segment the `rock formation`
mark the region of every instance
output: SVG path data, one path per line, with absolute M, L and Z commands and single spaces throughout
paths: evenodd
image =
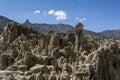
M 7 43 L 11 42 L 16 39 L 19 35 L 18 34 L 18 30 L 15 23 L 11 22 L 7 24 L 3 31 L 3 38 L 4 42 L 9 42 Z
M 82 38 L 83 34 L 82 33 L 83 29 L 83 25 L 80 23 L 78 23 L 75 27 L 75 49 L 78 53 L 80 49 L 80 48 L 82 45 L 81 46 L 82 42 Z
M 83 26 L 81 23 L 77 24 L 75 28 L 75 34 L 58 33 L 51 31 L 46 35 L 40 34 L 30 28 L 24 27 L 19 24 L 13 23 L 8 23 L 1 33 L 0 36 L 0 80 L 120 80 L 120 40 L 103 39 L 98 37 L 88 35 L 84 35 L 82 34 Z

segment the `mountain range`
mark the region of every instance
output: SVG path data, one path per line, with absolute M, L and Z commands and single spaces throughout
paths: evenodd
M 69 33 L 74 33 L 74 27 L 68 24 L 63 24 L 61 23 L 57 24 L 53 24 L 39 23 L 31 23 L 28 19 L 23 23 L 22 24 L 22 25 L 27 27 L 31 27 L 35 30 L 41 33 L 45 34 L 49 33 L 47 32 L 51 30 L 58 32 Z M 106 30 L 98 33 L 93 31 L 88 30 L 84 30 L 83 33 L 86 35 L 90 35 L 97 36 L 105 38 L 107 38 L 120 39 L 120 30 Z M 6 17 L 2 16 L 0 16 L 0 26 L 1 28 L 5 27 L 8 22 L 14 22 L 19 24 L 21 24 L 17 22 Z

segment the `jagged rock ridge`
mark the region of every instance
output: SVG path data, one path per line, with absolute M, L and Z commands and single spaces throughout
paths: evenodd
M 1 33 L 0 38 L 0 79 L 3 80 L 120 80 L 120 40 L 104 39 L 98 37 L 87 35 L 83 35 L 83 26 L 81 23 L 76 25 L 75 28 L 75 34 L 69 33 L 59 33 L 52 31 L 51 31 L 46 35 L 42 35 L 35 31 L 17 24 L 13 23 L 8 23 Z
M 35 24 L 32 23 L 28 20 L 26 20 L 23 24 L 24 26 L 28 26 L 34 28 L 32 29 L 36 30 L 41 33 L 47 34 L 50 30 L 58 32 L 69 33 L 73 33 L 74 28 L 72 27 L 74 26 L 69 25 L 65 24 L 67 25 L 63 24 L 59 23 L 61 24 L 48 24 L 42 23 L 44 24 L 33 23 Z

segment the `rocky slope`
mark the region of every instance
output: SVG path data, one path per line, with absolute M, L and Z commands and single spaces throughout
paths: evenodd
M 58 33 L 51 31 L 46 35 L 39 34 L 39 33 L 35 31 L 30 28 L 27 28 L 17 24 L 13 23 L 8 23 L 1 33 L 0 38 L 0 80 L 120 80 L 120 41 L 118 40 L 107 39 L 103 39 L 98 37 L 83 35 L 83 25 L 81 24 L 77 24 L 74 29 L 75 33 L 75 34 L 69 33 L 71 34 L 63 33 Z

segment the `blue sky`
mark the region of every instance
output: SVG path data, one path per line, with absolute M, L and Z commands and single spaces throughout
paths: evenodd
M 90 30 L 98 32 L 101 31 L 109 29 L 109 30 L 114 29 L 120 29 L 120 0 L 0 0 L 0 15 L 6 16 L 7 17 L 18 22 L 22 23 L 27 19 L 34 23 L 48 23 L 52 24 L 61 23 L 69 24 L 74 26 L 77 22 L 81 22 L 84 24 L 84 28 Z

